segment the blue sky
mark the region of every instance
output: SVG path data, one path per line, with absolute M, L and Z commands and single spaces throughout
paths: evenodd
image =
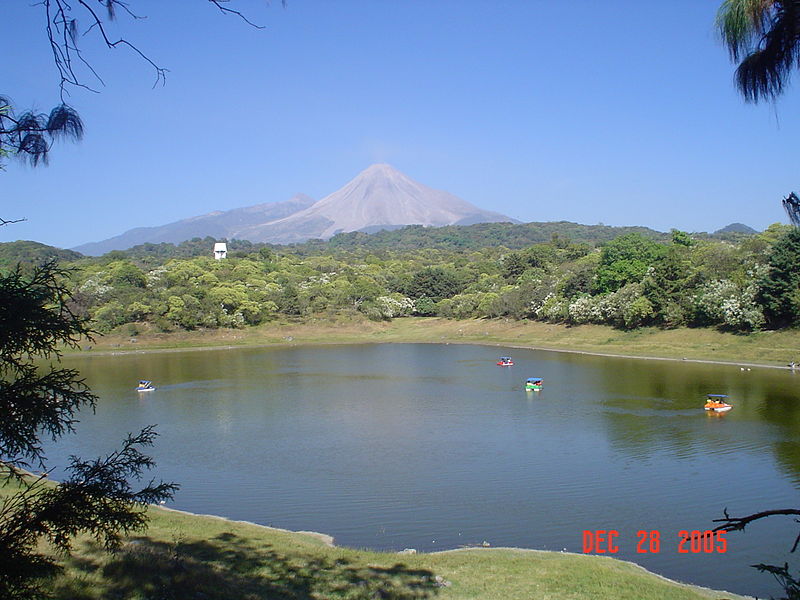
M 133 10 L 148 19 L 132 21 L 121 16 L 116 29 L 169 71 L 165 86 L 152 87 L 155 78 L 148 65 L 124 49 L 108 51 L 83 37 L 82 48 L 105 83 L 99 94 L 74 89 L 69 100 L 85 120 L 86 136 L 81 143 L 56 145 L 48 167 L 34 169 L 12 160 L 0 175 L 3 219 L 26 217 L 26 222 L 0 228 L 0 241 L 30 239 L 66 248 L 107 238 L 134 227 L 160 225 L 186 217 L 265 202 L 283 201 L 300 191 L 320 200 L 374 162 L 387 162 L 422 183 L 523 221 L 566 220 L 589 224 L 642 225 L 662 230 L 712 231 L 737 220 L 761 230 L 773 222 L 787 222 L 779 202 L 790 190 L 797 190 L 800 129 L 797 92 L 793 88 L 776 104 L 746 105 L 732 86 L 733 68 L 714 31 L 714 17 L 721 0 L 569 2 L 489 0 L 289 0 L 285 9 L 278 0 L 239 0 L 230 4 L 266 28 L 259 31 L 199 0 L 129 0 Z M 39 8 L 24 0 L 5 1 L 0 34 L 13 59 L 3 61 L 1 94 L 9 95 L 18 107 L 47 111 L 58 102 L 58 83 Z

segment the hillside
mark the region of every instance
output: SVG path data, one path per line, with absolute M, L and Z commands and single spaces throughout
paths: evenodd
M 0 268 L 8 268 L 12 267 L 18 263 L 38 265 L 53 259 L 63 262 L 73 261 L 82 258 L 82 254 L 71 250 L 67 250 L 58 248 L 33 241 L 26 241 L 20 240 L 14 242 L 0 243 Z
M 404 250 L 427 248 L 476 250 L 481 248 L 502 246 L 511 249 L 519 249 L 538 243 L 549 242 L 555 236 L 575 242 L 582 242 L 597 245 L 623 235 L 635 232 L 657 240 L 668 240 L 669 235 L 644 227 L 635 226 L 617 227 L 602 225 L 586 225 L 564 221 L 556 222 L 534 222 L 521 224 L 503 223 L 483 223 L 465 226 L 424 227 L 415 225 L 395 230 L 385 230 L 368 235 L 358 232 L 337 234 L 326 244 L 332 249 L 347 249 L 360 248 Z M 308 242 L 307 246 L 316 246 L 319 242 Z
M 314 203 L 313 199 L 303 194 L 298 194 L 283 202 L 266 203 L 224 211 L 215 211 L 207 214 L 180 220 L 163 226 L 134 228 L 120 235 L 98 242 L 84 244 L 73 248 L 81 253 L 94 256 L 101 255 L 113 250 L 124 250 L 139 245 L 169 243 L 177 244 L 195 238 L 211 237 L 217 239 L 241 237 L 240 232 L 255 224 L 267 222 L 282 218 L 306 208 Z
M 659 241 L 669 240 L 669 235 L 644 227 L 617 227 L 602 225 L 585 225 L 562 221 L 519 224 L 505 223 L 481 223 L 473 225 L 458 225 L 439 227 L 426 227 L 415 225 L 372 233 L 356 232 L 337 234 L 329 240 L 315 240 L 289 245 L 277 245 L 239 240 L 228 241 L 229 253 L 258 251 L 262 247 L 286 250 L 294 254 L 305 255 L 343 251 L 363 250 L 370 251 L 385 249 L 400 251 L 417 250 L 426 248 L 448 250 L 478 250 L 483 248 L 502 247 L 513 249 L 521 249 L 533 244 L 550 242 L 554 235 L 560 238 L 596 246 L 625 234 L 635 232 Z M 131 258 L 148 259 L 186 258 L 209 255 L 214 242 L 212 237 L 198 238 L 177 244 L 144 244 L 132 247 L 121 254 Z
M 758 232 L 756 230 L 744 224 L 736 222 L 737 223 L 732 223 L 714 232 L 716 234 L 736 233 L 749 234 L 754 234 Z

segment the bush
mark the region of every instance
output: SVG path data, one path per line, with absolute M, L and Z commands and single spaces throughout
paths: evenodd
M 640 282 L 646 273 L 649 266 L 655 263 L 665 252 L 665 247 L 637 233 L 620 236 L 603 247 L 597 273 L 597 289 L 602 292 L 614 292 L 627 284 Z
M 642 287 L 639 283 L 629 283 L 618 290 L 597 299 L 597 305 L 591 315 L 595 315 L 598 311 L 602 316 L 601 322 L 620 328 L 629 329 L 646 324 L 653 314 L 653 307 L 649 300 L 643 296 Z
M 96 328 L 99 332 L 106 333 L 118 326 L 127 322 L 126 311 L 122 304 L 116 301 L 112 301 L 96 310 L 94 317 L 94 323 Z
M 568 322 L 575 324 L 600 323 L 604 321 L 603 313 L 600 306 L 599 298 L 596 298 L 586 295 L 579 297 L 569 304 L 567 311 L 568 315 Z
M 417 299 L 414 303 L 414 311 L 417 315 L 422 316 L 432 316 L 436 314 L 437 307 L 435 302 L 430 298 L 426 297 L 422 297 Z
M 724 279 L 710 282 L 700 287 L 697 294 L 693 297 L 696 323 L 703 325 L 720 325 L 726 328 L 739 331 L 754 330 L 759 328 L 766 322 L 762 309 L 756 302 L 757 287 L 752 283 L 744 287 L 738 286 L 730 280 Z
M 562 322 L 568 320 L 569 316 L 569 302 L 564 298 L 552 293 L 546 296 L 544 300 L 535 311 L 536 318 L 552 322 Z

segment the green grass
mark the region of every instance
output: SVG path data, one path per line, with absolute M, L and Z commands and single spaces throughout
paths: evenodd
M 151 598 L 256 599 L 383 599 L 406 600 L 429 598 L 499 600 L 581 600 L 598 599 L 633 600 L 696 600 L 740 597 L 671 582 L 633 564 L 602 557 L 508 549 L 472 549 L 430 554 L 392 554 L 333 547 L 314 535 L 277 530 L 245 523 L 152 508 L 150 528 L 139 537 L 132 537 L 117 555 L 107 555 L 90 540 L 80 540 L 73 555 L 65 560 L 66 572 L 54 582 L 55 598 L 84 600 L 110 598 L 122 600 Z

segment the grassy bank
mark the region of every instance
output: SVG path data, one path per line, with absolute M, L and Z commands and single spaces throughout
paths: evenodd
M 680 329 L 664 330 L 653 328 L 625 331 L 597 325 L 570 327 L 564 325 L 522 321 L 490 320 L 471 320 L 457 321 L 438 318 L 404 318 L 380 323 L 350 318 L 316 319 L 301 323 L 273 323 L 241 330 L 217 330 L 168 333 L 142 333 L 133 338 L 129 336 L 111 335 L 98 338 L 92 347 L 94 351 L 196 348 L 214 346 L 244 345 L 396 342 L 475 343 L 642 357 L 715 361 L 784 366 L 793 360 L 800 363 L 800 331 L 760 332 L 744 335 L 726 333 L 708 329 Z
M 383 599 L 406 600 L 427 598 L 499 600 L 579 600 L 600 599 L 629 600 L 687 600 L 739 598 L 730 594 L 674 583 L 632 564 L 602 557 L 508 549 L 471 549 L 432 554 L 388 554 L 333 547 L 315 535 L 277 530 L 244 523 L 153 508 L 150 528 L 140 537 L 132 538 L 116 556 L 106 555 L 87 539 L 78 544 L 74 556 L 66 560 L 67 572 L 54 583 L 57 599 L 141 598 L 268 599 Z

